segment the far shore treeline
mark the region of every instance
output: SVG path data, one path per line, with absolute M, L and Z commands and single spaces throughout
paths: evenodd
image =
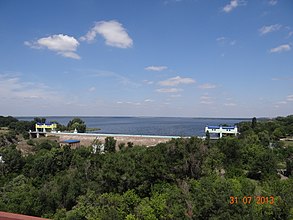
M 29 130 L 33 130 L 36 122 L 45 122 L 46 118 L 36 118 L 32 121 L 19 121 L 12 117 L 6 117 L 0 116 L 0 210 L 3 211 L 55 219 L 71 220 L 98 219 L 112 220 L 165 219 L 273 219 L 285 220 L 293 219 L 293 114 L 286 117 L 277 117 L 273 119 L 261 120 L 254 118 L 249 121 L 237 123 L 240 133 L 237 137 L 226 137 L 216 140 L 211 140 L 208 136 L 205 140 L 194 137 L 173 139 L 166 143 L 161 143 L 152 147 L 138 146 L 131 144 L 127 144 L 116 146 L 115 138 L 107 138 L 104 151 L 93 151 L 93 146 L 82 146 L 73 150 L 68 146 L 61 147 L 56 140 L 45 138 L 27 140 Z M 75 129 L 85 132 L 87 127 L 82 120 L 75 118 L 69 122 L 67 126 L 58 124 L 58 129 L 71 131 Z M 94 145 L 102 145 L 97 141 Z
M 22 134 L 24 138 L 28 138 L 28 131 L 30 130 L 34 131 L 35 129 L 35 124 L 38 123 L 56 123 L 57 125 L 57 130 L 60 131 L 73 131 L 76 129 L 79 133 L 83 133 L 86 132 L 86 125 L 84 121 L 79 118 L 78 117 L 74 118 L 68 122 L 67 126 L 61 124 L 57 121 L 49 121 L 51 122 L 46 121 L 46 118 L 40 117 L 35 117 L 34 120 L 30 121 L 20 121 L 17 119 L 11 116 L 3 117 L 5 116 L 0 116 L 0 127 L 7 127 L 10 129 L 14 131 L 18 134 Z

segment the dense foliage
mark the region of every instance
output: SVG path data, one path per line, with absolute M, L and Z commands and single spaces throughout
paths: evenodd
M 289 136 L 293 136 L 293 115 L 290 115 L 286 117 L 278 117 L 272 120 L 264 119 L 258 122 L 256 118 L 253 119 L 252 122 L 243 122 L 239 123 L 240 130 L 243 137 L 244 136 L 253 133 L 257 134 L 259 136 L 263 139 L 266 139 L 277 140 L 284 137 Z
M 70 130 L 75 130 L 76 128 L 77 132 L 82 133 L 86 132 L 86 125 L 84 121 L 79 118 L 74 118 L 68 122 L 67 129 Z
M 293 148 L 292 144 L 284 144 L 276 139 L 273 133 L 278 128 L 284 128 L 292 126 L 292 122 L 288 123 L 286 119 L 269 121 L 280 126 L 261 130 L 268 121 L 243 124 L 239 125 L 243 132 L 239 138 L 233 137 L 226 137 L 216 141 L 204 140 L 193 137 L 189 139 L 174 139 L 167 143 L 147 148 L 142 146 L 124 145 L 119 152 L 115 152 L 116 141 L 112 138 L 107 138 L 104 154 L 94 153 L 91 147 L 84 147 L 76 149 L 71 149 L 67 146 L 62 148 L 54 141 L 32 141 L 33 152 L 24 158 L 15 144 L 11 144 L 0 148 L 0 154 L 3 158 L 4 163 L 0 163 L 0 210 L 59 219 L 194 219 L 293 219 L 293 175 L 292 170 Z M 258 204 L 258 196 L 271 200 Z M 246 198 L 252 195 L 252 201 L 248 205 Z M 231 204 L 232 198 L 237 197 L 238 201 Z M 270 204 L 273 196 L 274 204 Z M 290 131 L 284 131 L 290 135 Z
M 5 116 L 0 116 L 0 128 L 3 127 L 7 127 L 12 131 L 23 136 L 24 138 L 28 139 L 29 137 L 28 131 L 30 130 L 34 131 L 35 129 L 35 124 L 38 123 L 50 123 L 43 117 L 35 117 L 34 120 L 30 121 L 20 121 L 17 119 L 11 116 L 3 117 Z M 56 121 L 51 121 L 51 123 L 56 123 L 57 125 L 57 130 L 60 131 L 72 131 L 77 130 L 77 132 L 82 133 L 86 132 L 86 125 L 84 121 L 79 118 L 74 118 L 68 122 L 67 126 L 61 124 Z
M 15 118 L 11 116 L 3 117 L 5 116 L 0 116 L 0 127 L 8 127 L 10 123 L 15 122 L 19 121 Z

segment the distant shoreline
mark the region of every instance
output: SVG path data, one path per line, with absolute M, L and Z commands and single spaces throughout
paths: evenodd
M 233 126 L 243 121 L 251 121 L 251 118 L 238 118 L 234 119 L 228 118 L 194 118 L 172 117 L 105 117 L 99 116 L 95 117 L 91 117 L 80 117 L 80 119 L 84 121 L 88 129 L 89 128 L 100 128 L 100 130 L 94 132 L 96 133 L 113 134 L 145 135 L 166 136 L 204 136 L 205 134 L 204 130 L 205 126 L 210 125 L 226 125 Z M 67 125 L 68 123 L 73 117 L 68 116 L 64 117 L 60 116 L 56 117 L 48 117 L 44 116 L 47 120 L 47 122 L 56 121 L 62 125 Z M 16 119 L 33 121 L 33 117 L 19 117 Z
M 253 118 L 251 117 L 192 117 L 174 116 L 133 116 L 11 116 L 17 118 L 17 119 L 30 118 L 34 119 L 35 117 L 48 118 L 76 118 L 74 117 L 83 118 L 167 118 L 181 118 L 186 119 L 206 119 L 225 120 L 250 120 Z M 257 119 L 273 119 L 270 117 L 257 117 Z

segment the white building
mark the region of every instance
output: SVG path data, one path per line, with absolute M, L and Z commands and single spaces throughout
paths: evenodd
M 0 154 L 0 163 L 4 163 L 5 161 L 1 158 L 3 158 Z
M 225 135 L 232 135 L 237 136 L 238 132 L 237 126 L 226 126 L 228 127 L 224 126 L 206 126 L 205 129 L 205 133 L 209 132 L 211 134 L 218 134 L 221 139 L 223 137 L 223 133 Z

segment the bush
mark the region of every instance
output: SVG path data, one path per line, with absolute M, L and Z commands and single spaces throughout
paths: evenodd
M 105 142 L 105 151 L 108 152 L 115 152 L 116 143 L 116 139 L 115 141 L 114 137 L 106 137 Z

